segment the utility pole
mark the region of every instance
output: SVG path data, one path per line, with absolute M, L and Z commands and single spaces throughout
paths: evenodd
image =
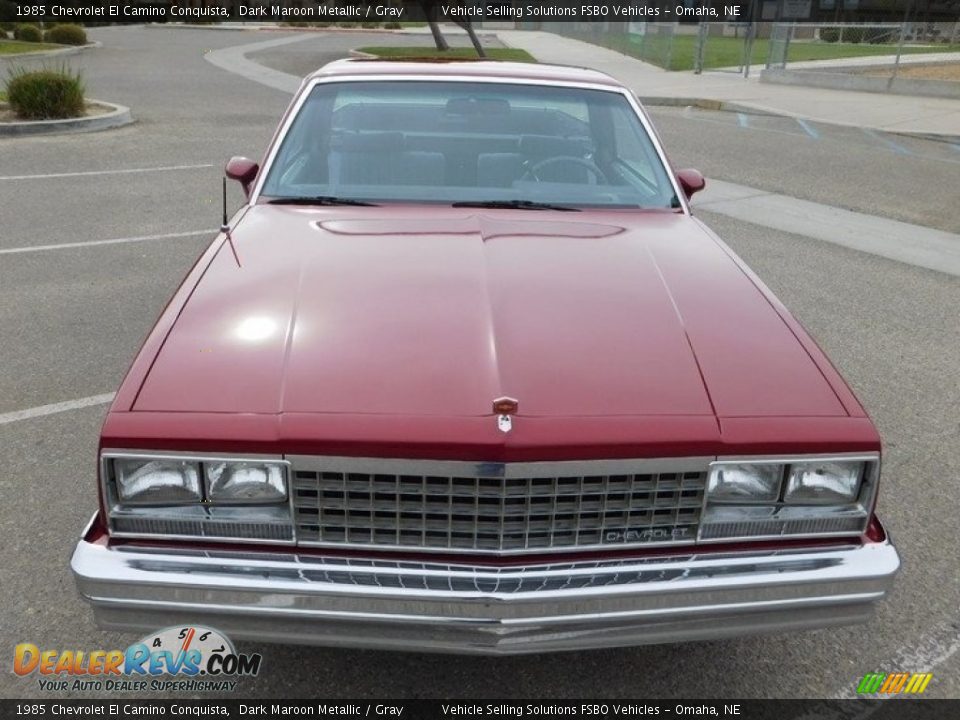
M 903 21 L 901 26 L 899 42 L 893 70 L 887 84 L 887 90 L 890 91 L 897 76 L 905 39 L 907 27 L 913 0 L 906 0 L 906 4 Z

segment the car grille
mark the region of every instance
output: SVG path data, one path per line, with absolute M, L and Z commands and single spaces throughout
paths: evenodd
M 342 458 L 293 458 L 293 500 L 297 543 L 306 544 L 507 553 L 617 545 L 676 544 L 696 540 L 706 478 L 706 461 L 611 461 L 497 464 Z

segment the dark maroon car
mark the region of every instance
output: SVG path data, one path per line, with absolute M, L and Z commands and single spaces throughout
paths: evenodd
M 647 116 L 629 90 L 604 74 L 575 68 L 488 62 L 439 64 L 340 61 L 305 79 L 261 164 L 235 157 L 226 173 L 243 184 L 249 200 L 200 258 L 153 328 L 118 393 L 101 432 L 98 511 L 71 560 L 79 589 L 104 628 L 139 630 L 200 621 L 234 637 L 286 642 L 499 654 L 680 641 L 863 622 L 890 588 L 900 560 L 875 514 L 881 440 L 863 408 L 814 341 L 743 262 L 689 211 L 689 197 L 705 184 L 697 171 L 673 171 Z

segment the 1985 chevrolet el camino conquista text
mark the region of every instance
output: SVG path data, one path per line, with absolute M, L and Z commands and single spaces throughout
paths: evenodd
M 875 514 L 882 441 L 865 411 L 816 343 L 745 264 L 689 211 L 689 197 L 705 186 L 698 171 L 673 169 L 645 112 L 631 92 L 605 74 L 575 68 L 490 62 L 440 63 L 348 60 L 330 64 L 304 80 L 261 163 L 234 157 L 225 173 L 241 183 L 248 199 L 199 259 L 150 332 L 117 394 L 101 432 L 98 483 L 100 507 L 71 558 L 77 586 L 103 628 L 144 631 L 179 623 L 204 623 L 233 637 L 292 643 L 501 654 L 696 640 L 862 622 L 890 589 L 900 559 Z

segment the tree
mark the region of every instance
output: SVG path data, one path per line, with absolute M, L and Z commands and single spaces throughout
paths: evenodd
M 474 30 L 471 19 L 464 18 L 460 20 L 454 20 L 455 24 L 465 30 L 471 41 L 479 57 L 486 58 L 487 54 Z
M 437 22 L 438 12 L 437 2 L 434 0 L 419 0 L 419 5 L 430 28 L 436 46 L 439 51 L 444 51 L 449 50 L 449 46 L 441 31 Z
M 14 22 L 17 18 L 17 7 L 14 3 L 7 0 L 0 0 L 0 22 Z
M 439 12 L 439 6 L 437 0 L 416 0 L 418 5 L 430 28 L 436 46 L 439 51 L 449 50 L 449 45 L 440 29 L 438 22 Z M 465 30 L 471 42 L 479 57 L 486 58 L 487 54 L 473 28 L 472 20 L 465 16 L 461 18 L 454 18 L 453 23 Z

